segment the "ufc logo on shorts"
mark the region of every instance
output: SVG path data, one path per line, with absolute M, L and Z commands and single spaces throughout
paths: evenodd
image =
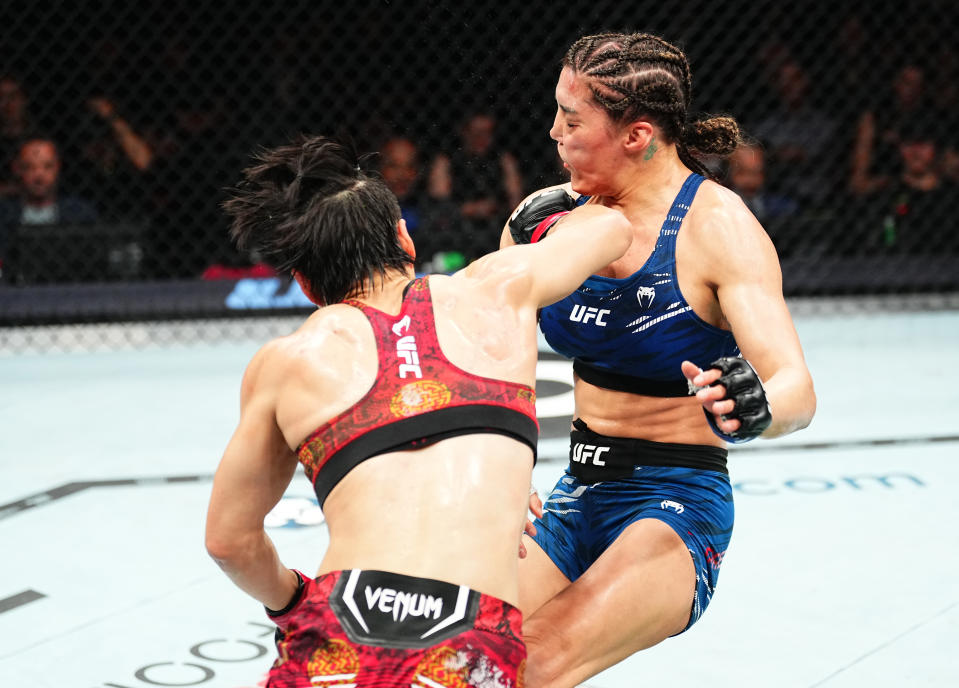
M 606 327 L 606 323 L 604 317 L 610 313 L 611 309 L 598 309 L 594 307 L 588 307 L 581 305 L 574 305 L 570 314 L 569 319 L 574 322 L 580 322 L 587 324 L 590 320 L 594 320 L 597 325 Z
M 573 448 L 572 461 L 585 464 L 591 461 L 594 466 L 606 466 L 605 462 L 599 458 L 611 449 L 609 447 L 580 443 L 575 443 Z
M 392 332 L 399 338 L 396 344 L 396 352 L 397 358 L 406 362 L 399 364 L 398 373 L 399 378 L 405 378 L 410 374 L 417 378 L 422 378 L 422 372 L 420 367 L 415 339 L 413 335 L 402 336 L 404 332 L 408 330 L 411 320 L 408 314 L 392 326 Z

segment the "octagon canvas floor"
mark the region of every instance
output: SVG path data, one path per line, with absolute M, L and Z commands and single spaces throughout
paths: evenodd
M 959 636 L 959 504 L 959 385 L 951 378 L 959 368 L 959 311 L 825 312 L 814 307 L 795 316 L 820 400 L 812 426 L 785 439 L 755 442 L 730 452 L 730 471 L 735 486 L 737 525 L 712 605 L 700 623 L 685 634 L 639 654 L 587 681 L 590 688 L 623 688 L 643 685 L 747 687 L 959 686 L 959 664 L 954 655 Z M 257 604 L 234 588 L 203 551 L 203 523 L 212 474 L 237 418 L 239 376 L 264 337 L 243 342 L 30 353 L 0 353 L 0 544 L 0 685 L 9 688 L 138 688 L 149 686 L 253 687 L 260 681 L 273 658 L 272 629 Z M 571 413 L 570 366 L 543 346 L 538 387 L 543 436 L 533 483 L 545 493 L 562 470 L 567 450 L 563 431 Z M 328 535 L 305 478 L 298 476 L 267 524 L 286 564 L 310 571 L 319 562 Z

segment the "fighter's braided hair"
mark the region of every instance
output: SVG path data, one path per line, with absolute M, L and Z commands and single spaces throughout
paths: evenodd
M 710 155 L 725 156 L 735 150 L 741 139 L 740 129 L 735 119 L 727 116 L 714 116 L 690 122 L 688 114 L 692 90 L 691 73 L 687 57 L 679 48 L 657 36 L 644 33 L 606 33 L 581 37 L 568 50 L 561 64 L 585 77 L 595 100 L 615 122 L 628 122 L 645 116 L 659 126 L 665 139 L 676 144 L 680 160 L 695 171 L 710 177 L 707 168 L 690 151 Z

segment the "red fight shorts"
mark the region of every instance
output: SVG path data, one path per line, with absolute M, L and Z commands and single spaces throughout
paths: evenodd
M 269 673 L 267 688 L 469 688 L 522 688 L 526 654 L 521 634 L 521 611 L 503 601 L 451 583 L 379 571 L 353 569 L 329 573 L 307 582 L 301 598 L 289 612 L 270 619 L 278 625 L 276 636 L 279 655 Z

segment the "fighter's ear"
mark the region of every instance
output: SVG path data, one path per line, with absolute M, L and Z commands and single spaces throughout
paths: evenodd
M 397 235 L 401 248 L 409 254 L 410 258 L 415 260 L 416 256 L 416 251 L 415 246 L 406 226 L 405 220 L 401 218 L 397 223 Z
M 641 152 L 647 155 L 657 133 L 650 121 L 643 119 L 637 119 L 625 126 L 623 130 L 623 138 L 624 144 L 629 151 L 634 152 Z
M 325 305 L 322 300 L 317 298 L 314 294 L 311 286 L 304 276 L 298 270 L 293 270 L 292 274 L 294 278 L 307 298 L 315 304 L 321 307 Z

